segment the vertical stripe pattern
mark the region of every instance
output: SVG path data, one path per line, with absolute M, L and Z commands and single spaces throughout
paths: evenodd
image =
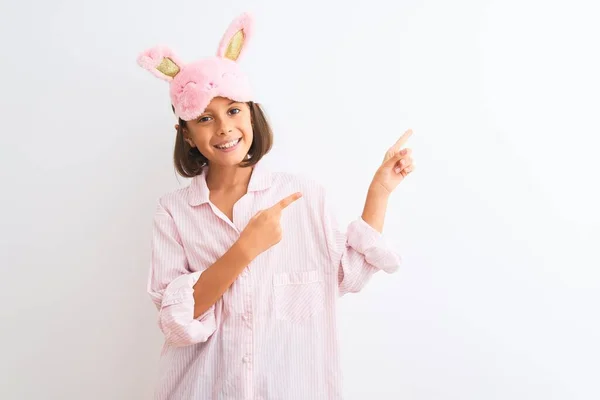
M 322 187 L 314 182 L 291 174 L 270 172 L 259 162 L 254 168 L 246 195 L 235 204 L 233 221 L 229 221 L 210 201 L 204 173 L 194 178 L 189 186 L 167 194 L 159 199 L 154 221 L 152 244 L 152 260 L 148 280 L 148 292 L 158 311 L 158 325 L 166 338 L 161 353 L 155 400 L 336 400 L 342 398 L 341 379 L 337 341 L 336 302 L 340 295 L 360 291 L 376 271 L 394 272 L 402 259 L 385 243 L 383 236 L 358 217 L 344 232 L 338 228 Z M 281 220 L 283 240 L 251 262 L 218 301 L 199 318 L 194 319 L 193 286 L 201 274 L 233 245 L 253 215 L 299 190 L 304 196 L 283 211 Z

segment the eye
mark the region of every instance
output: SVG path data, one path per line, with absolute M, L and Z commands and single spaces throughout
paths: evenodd
M 237 114 L 241 112 L 242 111 L 238 108 L 234 108 L 229 111 L 231 115 L 232 114 Z
M 205 116 L 198 119 L 199 124 L 200 123 L 207 122 L 212 118 L 208 116 Z

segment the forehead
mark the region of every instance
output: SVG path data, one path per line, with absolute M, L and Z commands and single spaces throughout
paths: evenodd
M 218 96 L 213 98 L 206 108 L 204 112 L 208 112 L 220 110 L 226 108 L 228 108 L 231 104 L 235 103 L 239 103 L 229 98 L 223 97 Z

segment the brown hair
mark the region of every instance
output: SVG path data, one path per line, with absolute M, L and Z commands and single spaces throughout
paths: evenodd
M 253 141 L 250 147 L 248 154 L 250 158 L 246 159 L 240 163 L 240 167 L 248 167 L 254 165 L 265 155 L 270 151 L 273 143 L 273 136 L 272 131 L 264 112 L 259 104 L 254 102 L 246 102 L 249 107 L 253 130 Z M 179 118 L 178 127 L 174 150 L 174 162 L 177 172 L 184 177 L 189 178 L 202 174 L 202 168 L 208 164 L 208 159 L 201 154 L 198 149 L 189 145 L 184 139 L 183 129 L 186 127 L 186 122 Z

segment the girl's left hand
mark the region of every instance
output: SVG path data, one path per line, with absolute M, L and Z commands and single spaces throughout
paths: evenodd
M 389 195 L 407 175 L 414 171 L 415 167 L 411 156 L 412 150 L 408 148 L 401 149 L 402 147 L 413 133 L 411 129 L 405 132 L 393 146 L 387 151 L 383 161 L 376 173 L 371 184 L 371 188 L 379 187 L 383 188 Z

